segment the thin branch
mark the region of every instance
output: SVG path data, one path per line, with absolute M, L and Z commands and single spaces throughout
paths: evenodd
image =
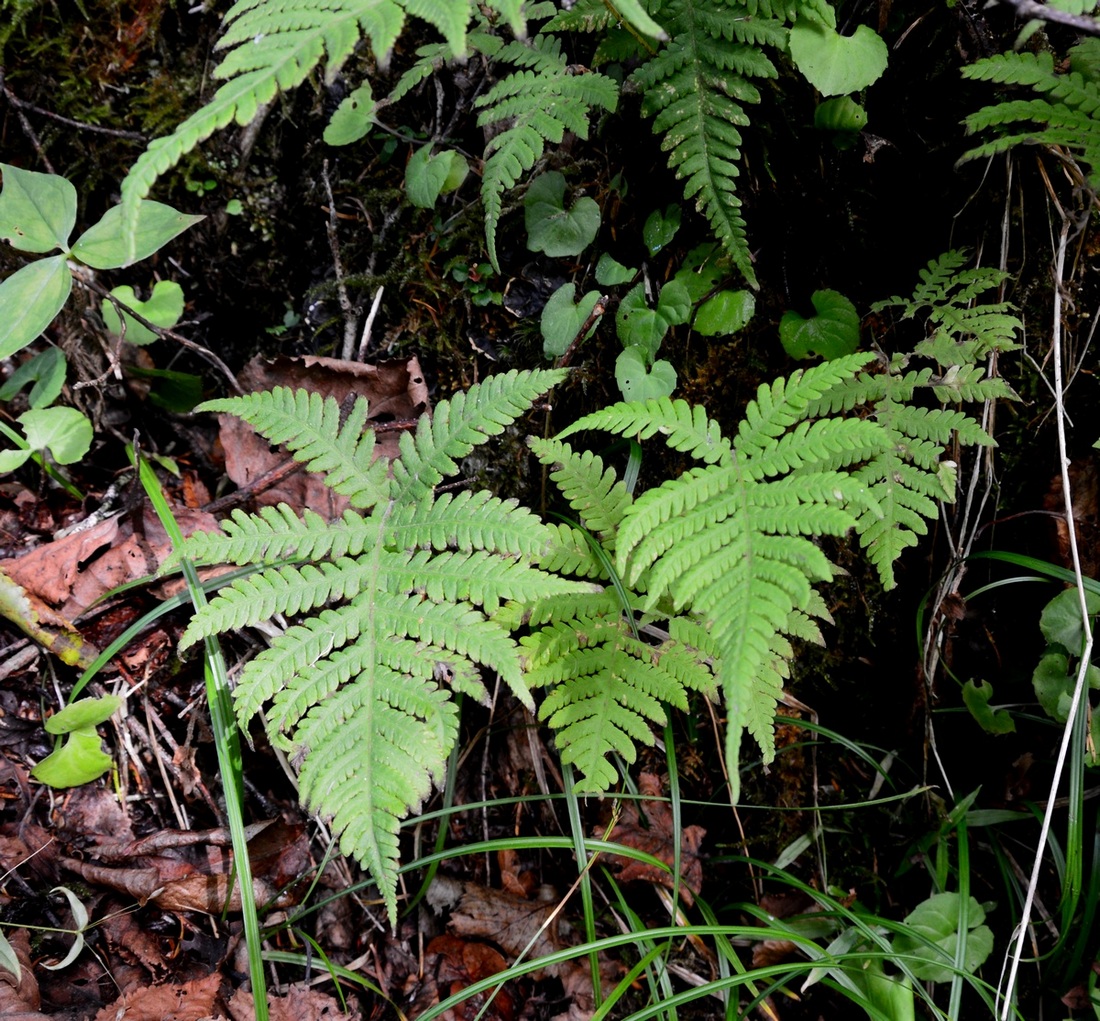
M 321 175 L 328 201 L 328 219 L 326 230 L 334 266 L 336 286 L 339 304 L 344 317 L 344 337 L 342 356 L 344 360 L 351 360 L 356 350 L 357 316 L 349 298 L 345 282 L 346 275 L 343 268 L 337 236 L 337 217 L 334 198 L 328 173 L 328 162 L 326 158 L 322 165 Z
M 1001 2 L 1013 8 L 1021 19 L 1038 20 L 1064 25 L 1088 34 L 1100 36 L 1100 21 L 1083 15 L 1075 15 L 1032 0 L 1001 0 Z
M 69 118 L 21 99 L 14 95 L 5 83 L 4 68 L 0 66 L 0 92 L 13 108 L 17 111 L 27 110 L 79 130 L 138 141 L 144 143 L 148 141 L 146 136 L 138 132 L 105 127 Z M 25 119 L 21 115 L 20 120 L 25 123 Z

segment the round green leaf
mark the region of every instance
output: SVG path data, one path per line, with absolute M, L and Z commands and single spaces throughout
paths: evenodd
M 1083 647 L 1084 637 L 1078 593 L 1075 589 L 1066 589 L 1054 597 L 1044 608 L 1040 617 L 1040 629 L 1048 644 L 1059 645 L 1072 654 L 1079 655 Z M 1100 596 L 1086 590 L 1085 595 L 1086 607 L 1090 617 L 1100 613 Z
M 600 296 L 598 291 L 589 291 L 574 305 L 575 286 L 570 282 L 558 288 L 544 306 L 540 322 L 540 326 L 544 341 L 543 351 L 546 358 L 553 359 L 563 355 L 591 313 Z
M 96 269 L 122 268 L 150 256 L 179 234 L 204 218 L 199 215 L 182 214 L 166 204 L 150 200 L 141 200 L 134 235 L 134 252 L 132 257 L 127 257 L 127 248 L 123 235 L 123 214 L 121 205 L 113 207 L 94 225 L 82 234 L 73 246 L 71 254 L 81 262 Z
M 885 71 L 888 60 L 888 48 L 882 38 L 866 25 L 859 25 L 852 36 L 842 36 L 833 29 L 802 19 L 789 30 L 789 51 L 795 64 L 810 83 L 824 96 L 836 96 L 858 91 L 874 83 Z
M 48 449 L 56 462 L 60 464 L 71 464 L 83 458 L 90 448 L 93 436 L 93 428 L 87 417 L 75 409 L 66 407 L 52 407 L 27 411 L 18 418 L 24 430 L 29 447 L 39 451 Z
M 728 275 L 729 269 L 718 246 L 710 243 L 695 247 L 685 258 L 681 267 L 675 275 L 674 279 L 685 287 L 691 302 L 695 303 L 717 287 L 723 278 Z
M 1047 652 L 1040 660 L 1033 672 L 1032 681 L 1037 698 L 1046 714 L 1056 721 L 1063 722 L 1067 720 L 1076 678 L 1071 676 L 1067 657 L 1062 652 Z
M 828 360 L 852 353 L 858 348 L 860 319 L 853 303 L 843 295 L 831 290 L 819 290 L 813 294 L 812 301 L 817 314 L 807 320 L 795 311 L 787 311 L 781 319 L 779 327 L 780 338 L 784 348 L 791 357 L 803 359 L 816 355 Z
M 817 129 L 849 133 L 859 132 L 867 125 L 868 117 L 865 109 L 848 96 L 840 96 L 821 102 L 815 110 L 814 125 Z
M 64 306 L 72 287 L 72 275 L 63 254 L 36 261 L 22 268 L 0 284 L 0 359 L 10 357 L 36 339 L 49 325 Z
M 76 786 L 93 781 L 109 770 L 111 766 L 111 758 L 102 750 L 100 737 L 94 727 L 85 727 L 68 734 L 63 744 L 35 766 L 31 771 L 31 775 L 40 782 L 54 788 L 63 788 Z
M 138 300 L 132 287 L 123 284 L 110 292 L 126 306 L 155 325 L 168 329 L 176 325 L 182 316 L 184 308 L 184 295 L 181 286 L 176 281 L 157 281 L 148 302 Z M 125 323 L 125 340 L 139 346 L 151 343 L 159 338 L 156 333 L 139 323 L 129 315 L 124 313 L 122 318 Z M 105 324 L 110 332 L 117 336 L 122 335 L 122 325 L 115 305 L 105 298 L 101 303 L 101 309 Z
M 695 330 L 704 336 L 726 335 L 735 333 L 743 328 L 750 320 L 755 310 L 755 298 L 752 293 L 746 290 L 723 290 L 703 304 L 696 313 L 694 325 Z
M 368 133 L 374 120 L 377 105 L 373 98 L 370 84 L 365 82 L 343 99 L 333 114 L 323 134 L 323 139 L 328 145 L 337 146 L 347 145 L 358 140 Z
M 15 248 L 28 252 L 41 253 L 67 248 L 68 239 L 75 223 L 77 208 L 77 195 L 74 186 L 62 176 L 23 170 L 0 162 L 0 170 L 3 174 L 3 186 L 0 190 L 0 239 L 9 241 Z
M 601 219 L 599 207 L 593 199 L 581 196 L 568 210 L 563 206 L 566 184 L 564 176 L 557 172 L 549 172 L 531 181 L 524 201 L 529 250 L 544 253 L 551 257 L 565 257 L 578 255 L 594 240 L 599 230 Z
M 671 364 L 664 360 L 659 360 L 654 363 L 651 370 L 646 370 L 646 351 L 636 346 L 626 348 L 617 358 L 615 369 L 616 379 L 625 401 L 642 401 L 670 396 L 676 387 L 676 373 Z

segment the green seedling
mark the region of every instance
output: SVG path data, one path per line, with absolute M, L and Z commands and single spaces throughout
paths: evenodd
M 617 335 L 625 347 L 636 345 L 644 349 L 650 361 L 654 358 L 666 333 L 670 327 L 686 323 L 691 313 L 691 300 L 687 290 L 679 281 L 671 280 L 661 288 L 655 308 L 650 308 L 646 300 L 645 287 L 640 283 L 630 290 L 620 303 L 616 316 Z
M 531 183 L 524 201 L 525 221 L 528 237 L 527 245 L 531 251 L 542 252 L 551 257 L 569 257 L 579 255 L 595 238 L 599 230 L 601 219 L 599 207 L 593 198 L 585 196 L 577 198 L 570 208 L 566 209 L 564 202 L 566 187 L 565 177 L 559 172 L 549 172 L 534 179 Z
M 28 459 L 47 451 L 57 464 L 71 464 L 81 460 L 90 448 L 93 437 L 93 428 L 88 418 L 76 409 L 65 407 L 50 407 L 29 410 L 17 418 L 23 429 L 22 436 L 0 423 L 0 431 L 17 445 L 17 449 L 0 451 L 0 473 L 10 472 L 22 466 Z
M 91 782 L 101 776 L 111 768 L 112 759 L 102 750 L 100 737 L 96 729 L 97 725 L 106 721 L 123 703 L 118 696 L 108 695 L 103 697 L 78 700 L 48 719 L 44 726 L 49 734 L 64 735 L 64 742 L 32 769 L 31 774 L 38 781 L 54 788 L 67 788 Z
M 568 348 L 592 313 L 600 296 L 598 291 L 589 291 L 578 302 L 574 303 L 575 285 L 568 282 L 554 292 L 544 307 L 541 317 L 540 326 L 544 342 L 543 349 L 545 357 L 551 360 L 562 356 Z M 587 336 L 591 335 L 595 328 L 594 323 Z
M 170 329 L 178 323 L 184 311 L 184 295 L 179 283 L 163 280 L 157 282 L 148 301 L 142 301 L 137 298 L 132 287 L 124 285 L 112 289 L 111 293 L 123 305 L 158 327 Z M 115 336 L 122 335 L 127 342 L 140 346 L 147 345 L 159 338 L 157 334 L 124 312 L 121 319 L 115 304 L 105 298 L 101 304 L 101 311 L 108 330 Z
M 27 397 L 29 406 L 33 409 L 43 408 L 53 403 L 61 393 L 65 380 L 67 364 L 64 354 L 59 348 L 51 346 L 18 366 L 0 388 L 0 401 L 9 401 L 29 383 L 34 383 Z
M 338 106 L 323 134 L 324 141 L 330 146 L 342 146 L 355 142 L 367 134 L 374 123 L 377 104 L 373 97 L 370 83 L 363 83 L 346 97 Z
M 418 148 L 407 164 L 405 177 L 406 195 L 412 204 L 421 208 L 433 208 L 440 195 L 455 191 L 462 184 L 469 172 L 469 164 L 462 154 L 450 149 L 433 154 L 431 145 Z
M 800 360 L 815 356 L 829 360 L 853 353 L 859 346 L 860 317 L 853 303 L 840 293 L 828 289 L 815 292 L 811 299 L 817 314 L 807 319 L 794 310 L 786 312 L 780 321 L 779 330 L 781 343 L 790 356 Z

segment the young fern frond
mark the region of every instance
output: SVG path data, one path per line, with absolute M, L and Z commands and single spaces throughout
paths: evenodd
M 190 622 L 180 646 L 280 615 L 297 619 L 244 668 L 233 697 L 242 728 L 265 706 L 269 738 L 301 761 L 301 792 L 308 807 L 331 816 L 343 849 L 367 867 L 380 888 L 392 919 L 396 917 L 397 830 L 404 815 L 418 806 L 442 773 L 457 727 L 451 689 L 485 697 L 477 668 L 494 670 L 520 699 L 531 705 L 519 648 L 507 629 L 489 617 L 508 602 L 581 596 L 599 587 L 547 573 L 537 565 L 554 543 L 555 533 L 515 503 L 482 492 L 435 496 L 434 484 L 458 470 L 456 462 L 478 444 L 503 431 L 564 374 L 555 370 L 498 376 L 436 407 L 434 422 L 422 419 L 415 437 L 403 436 L 402 462 L 376 457 L 373 440 L 362 433 L 367 417 L 366 402 L 359 402 L 342 423 L 336 402 L 286 390 L 210 403 L 212 409 L 246 418 L 268 439 L 286 444 L 296 458 L 322 470 L 331 488 L 359 495 L 359 508 L 330 523 L 308 510 L 300 518 L 286 507 L 230 517 L 223 536 L 197 534 L 178 552 L 199 562 L 257 563 L 262 569 L 220 591 Z
M 543 34 L 527 45 L 517 42 L 504 45 L 495 59 L 521 68 L 501 80 L 475 102 L 480 109 L 478 126 L 508 125 L 488 142 L 482 180 L 486 241 L 491 264 L 499 271 L 496 247 L 496 234 L 503 208 L 503 196 L 542 155 L 546 142 L 560 144 L 567 129 L 583 139 L 588 138 L 588 118 L 593 109 L 616 110 L 619 88 L 613 79 L 597 72 L 573 73 L 556 37 Z
M 579 517 L 582 527 L 606 539 L 611 540 L 632 500 L 629 493 L 610 467 L 605 470 L 602 458 L 588 451 L 577 454 L 567 445 L 558 440 L 543 440 L 530 438 L 529 445 L 543 463 L 557 463 L 561 466 L 550 476 Z

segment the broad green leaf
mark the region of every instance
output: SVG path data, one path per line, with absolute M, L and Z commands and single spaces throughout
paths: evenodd
M 646 401 L 670 396 L 676 387 L 676 373 L 671 364 L 664 360 L 657 360 L 647 372 L 645 352 L 641 347 L 629 346 L 617 357 L 615 369 L 616 379 L 625 401 Z
M 33 409 L 44 407 L 52 403 L 59 395 L 63 387 L 67 368 L 66 360 L 63 352 L 57 347 L 51 346 L 19 365 L 0 389 L 0 401 L 9 401 L 29 383 L 34 383 L 28 397 L 29 406 Z
M 546 358 L 551 359 L 557 358 L 564 354 L 593 310 L 600 296 L 595 290 L 586 293 L 578 302 L 574 304 L 575 284 L 567 283 L 557 289 L 544 306 L 540 322 L 540 326 L 544 342 L 543 350 Z
M 44 725 L 47 732 L 56 735 L 66 734 L 90 726 L 95 726 L 108 720 L 122 705 L 122 698 L 114 695 L 106 695 L 99 697 L 78 699 L 47 719 Z
M 63 307 L 71 291 L 72 277 L 64 254 L 42 259 L 23 267 L 0 284 L 0 359 L 9 357 L 31 343 L 46 329 Z
M 374 100 L 369 82 L 365 82 L 345 97 L 334 112 L 323 134 L 323 139 L 328 145 L 341 146 L 357 141 L 368 133 L 374 121 L 377 105 Z
M 1014 733 L 1016 728 L 1014 718 L 1004 709 L 994 710 L 989 706 L 994 690 L 992 684 L 984 680 L 977 683 L 969 679 L 963 686 L 962 695 L 964 702 L 972 716 L 987 733 L 994 734 Z
M 639 0 L 613 0 L 611 6 L 627 23 L 643 34 L 661 41 L 668 40 L 668 34 L 653 19 Z
M 652 362 L 669 327 L 686 323 L 692 308 L 686 288 L 674 278 L 662 287 L 656 309 L 650 309 L 646 301 L 644 285 L 639 283 L 623 298 L 616 313 L 617 335 L 625 347 L 638 346 L 644 349 L 648 356 L 648 362 Z
M 128 285 L 118 286 L 110 291 L 120 302 L 155 325 L 168 329 L 176 325 L 184 312 L 184 294 L 180 285 L 174 281 L 162 280 L 156 283 L 148 301 L 143 302 L 136 298 L 133 288 Z M 123 335 L 122 325 L 124 320 L 126 328 L 124 338 L 127 342 L 140 346 L 146 345 L 158 339 L 158 335 L 138 322 L 129 315 L 124 313 L 121 322 L 115 305 L 105 298 L 101 303 L 101 311 L 108 330 L 116 336 Z
M 0 190 L 0 240 L 6 240 L 19 250 L 34 253 L 43 253 L 67 248 L 68 240 L 76 220 L 77 196 L 75 187 L 62 176 L 23 170 L 0 162 L 0 170 L 3 174 L 3 186 Z
M 730 271 L 718 246 L 714 244 L 704 244 L 697 247 L 688 253 L 680 269 L 675 275 L 674 279 L 685 287 L 692 303 L 698 302 L 717 287 L 724 277 L 728 276 Z
M 755 310 L 755 297 L 749 290 L 723 290 L 703 304 L 696 313 L 694 327 L 697 332 L 704 336 L 726 335 L 735 333 L 743 328 L 750 320 Z
M 789 31 L 789 51 L 795 64 L 808 81 L 824 96 L 836 96 L 859 91 L 875 82 L 885 71 L 888 60 L 888 48 L 882 38 L 868 26 L 859 25 L 852 36 L 842 36 L 833 29 L 801 19 Z
M 90 782 L 101 776 L 111 768 L 111 758 L 102 750 L 101 739 L 93 725 L 69 733 L 61 746 L 40 762 L 31 770 L 31 775 L 40 782 L 54 788 L 67 788 Z
M 602 253 L 598 262 L 595 273 L 596 281 L 602 286 L 615 286 L 627 283 L 634 278 L 637 271 L 621 264 L 607 253 Z
M 152 385 L 147 398 L 154 405 L 179 414 L 189 413 L 204 399 L 203 382 L 200 376 L 190 373 L 172 370 L 150 368 L 134 365 L 128 365 L 125 370 L 127 376 L 150 381 Z
M 33 451 L 28 447 L 0 450 L 0 474 L 5 474 L 16 470 L 24 464 L 31 456 Z
M 18 418 L 24 430 L 30 449 L 39 451 L 48 449 L 56 462 L 60 464 L 71 464 L 83 458 L 90 448 L 93 437 L 93 428 L 87 417 L 75 409 L 66 407 L 51 407 L 27 411 Z
M 1066 589 L 1055 596 L 1044 608 L 1040 617 L 1040 629 L 1048 644 L 1060 645 L 1070 653 L 1076 655 L 1081 652 L 1085 636 L 1081 617 L 1080 602 L 1076 589 Z M 1090 617 L 1100 614 L 1100 595 L 1085 590 L 1086 607 Z
M 679 229 L 682 217 L 681 207 L 675 203 L 665 208 L 664 212 L 654 211 L 647 219 L 643 229 L 643 240 L 651 256 L 659 253 L 673 238 Z
M 531 251 L 542 252 L 551 257 L 578 256 L 595 238 L 599 230 L 601 219 L 599 205 L 589 197 L 579 197 L 567 211 L 564 205 L 566 182 L 564 176 L 556 171 L 542 174 L 531 182 L 524 200 L 526 229 L 528 234 L 527 246 Z
M 908 928 L 936 944 L 937 949 L 920 942 L 903 928 L 894 940 L 894 951 L 919 960 L 907 960 L 916 978 L 938 982 L 949 982 L 954 975 L 953 964 L 958 937 L 959 893 L 938 893 L 920 904 L 904 920 Z M 968 911 L 968 931 L 965 935 L 966 946 L 962 970 L 971 974 L 987 959 L 993 948 L 993 934 L 984 924 L 985 913 L 978 901 L 971 896 Z
M 468 163 L 463 155 L 453 150 L 446 150 L 433 155 L 431 145 L 426 145 L 418 149 L 410 159 L 406 167 L 406 193 L 411 203 L 421 208 L 433 208 L 441 193 L 452 191 L 460 185 L 468 173 Z
M 793 310 L 785 313 L 781 319 L 779 329 L 782 345 L 791 357 L 802 360 L 816 355 L 829 360 L 853 353 L 858 348 L 860 320 L 857 310 L 849 299 L 835 291 L 826 289 L 815 292 L 811 298 L 817 314 L 808 319 Z
M 121 205 L 113 207 L 94 225 L 82 234 L 73 246 L 71 254 L 81 262 L 100 270 L 124 267 L 148 257 L 181 233 L 205 217 L 198 215 L 183 214 L 165 204 L 150 200 L 141 200 L 134 232 L 134 249 L 132 258 L 127 256 L 127 244 L 123 236 L 123 214 Z

